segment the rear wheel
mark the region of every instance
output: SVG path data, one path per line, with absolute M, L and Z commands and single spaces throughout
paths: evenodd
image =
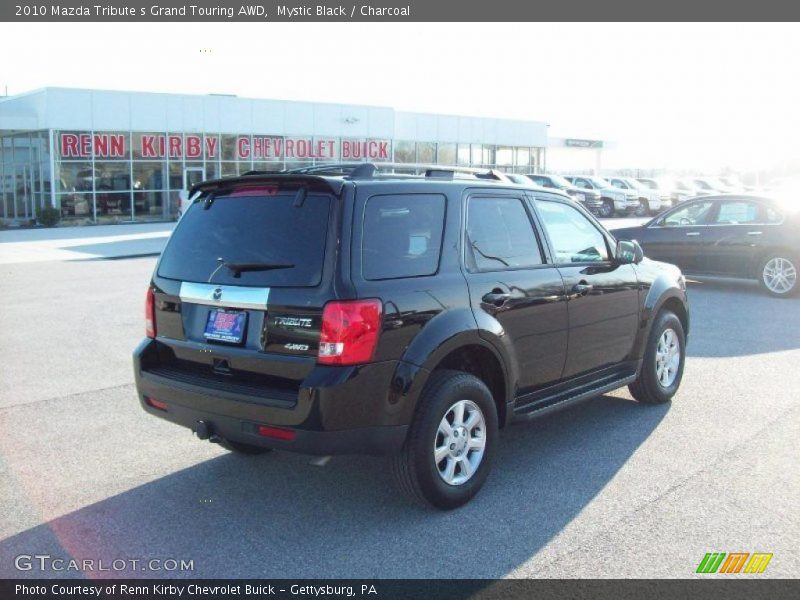
M 668 402 L 678 390 L 682 378 L 685 359 L 685 335 L 681 321 L 672 311 L 664 310 L 658 314 L 650 332 L 639 376 L 635 382 L 629 385 L 630 392 L 637 401 L 649 404 L 658 404 Z
M 775 253 L 768 256 L 762 261 L 759 271 L 759 280 L 761 287 L 773 296 L 786 298 L 796 295 L 798 291 L 797 276 L 797 261 L 786 253 Z
M 466 503 L 480 490 L 489 474 L 498 432 L 497 410 L 491 393 L 482 381 L 470 374 L 457 371 L 444 370 L 433 372 L 423 394 L 403 448 L 393 459 L 393 468 L 401 489 L 414 499 L 441 509 L 453 509 Z
M 639 207 L 635 211 L 635 216 L 640 217 L 647 216 L 650 212 L 649 202 L 644 199 L 640 199 Z
M 219 441 L 219 445 L 224 448 L 237 454 L 250 455 L 257 455 L 267 453 L 273 450 L 270 448 L 262 447 L 239 442 L 232 441 L 224 439 Z

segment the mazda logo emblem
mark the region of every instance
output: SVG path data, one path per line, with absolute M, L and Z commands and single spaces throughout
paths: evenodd
M 214 300 L 220 300 L 222 296 L 222 289 L 220 288 L 216 288 L 213 292 L 212 296 Z

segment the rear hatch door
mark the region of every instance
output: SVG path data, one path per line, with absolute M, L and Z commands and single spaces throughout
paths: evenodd
M 187 384 L 214 388 L 222 392 L 294 403 L 301 383 L 315 365 L 318 349 L 323 305 L 333 298 L 333 265 L 336 254 L 338 201 L 335 191 L 277 178 L 275 182 L 222 187 L 198 197 L 188 208 L 168 242 L 154 275 L 157 337 L 159 343 L 158 364 L 149 366 L 160 374 Z

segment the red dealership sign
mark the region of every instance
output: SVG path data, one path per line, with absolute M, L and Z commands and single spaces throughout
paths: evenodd
M 307 160 L 311 159 L 374 160 L 388 160 L 390 156 L 390 140 L 361 140 L 349 139 L 264 136 L 235 136 L 234 160 Z M 220 155 L 220 135 L 141 134 L 132 136 L 137 145 L 133 150 L 134 155 L 143 159 L 184 158 L 188 160 L 218 159 Z M 60 133 L 60 155 L 62 159 L 69 158 L 125 158 L 129 157 L 128 136 L 124 134 L 98 133 Z

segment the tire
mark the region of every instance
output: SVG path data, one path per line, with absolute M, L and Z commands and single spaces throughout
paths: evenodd
M 646 216 L 650 213 L 649 202 L 644 199 L 640 199 L 639 207 L 635 211 L 635 215 L 638 217 L 642 217 Z
M 421 397 L 402 450 L 392 458 L 393 471 L 401 489 L 414 500 L 445 510 L 453 509 L 467 503 L 483 486 L 490 472 L 498 435 L 498 421 L 496 405 L 490 391 L 482 381 L 474 376 L 460 371 L 442 370 L 432 374 Z M 474 419 L 483 418 L 482 426 L 474 424 L 472 429 L 452 428 L 458 422 L 457 405 L 463 408 L 462 424 L 468 425 Z M 446 438 L 442 431 L 442 424 L 446 419 L 452 433 Z M 438 464 L 435 457 L 437 445 L 442 458 Z
M 272 448 L 261 447 L 244 443 L 231 441 L 229 440 L 223 439 L 218 442 L 220 446 L 228 450 L 237 454 L 248 455 L 258 455 L 267 453 L 272 451 Z
M 786 298 L 797 296 L 799 289 L 797 278 L 800 262 L 788 252 L 775 252 L 767 255 L 759 265 L 758 278 L 761 288 L 773 297 Z
M 639 376 L 637 380 L 628 386 L 633 397 L 642 404 L 661 404 L 670 401 L 677 391 L 681 382 L 684 368 L 686 343 L 684 330 L 681 321 L 672 311 L 662 310 L 657 316 L 649 335 Z M 674 360 L 674 355 L 671 349 L 673 340 L 677 347 L 677 361 Z M 666 348 L 665 360 L 657 356 L 661 348 Z M 665 362 L 659 372 L 658 363 Z M 669 369 L 668 374 L 664 376 L 665 369 Z M 671 336 L 666 332 L 672 332 Z
M 615 208 L 612 200 L 604 200 L 601 206 L 597 209 L 599 217 L 605 218 L 609 218 L 614 216 Z

